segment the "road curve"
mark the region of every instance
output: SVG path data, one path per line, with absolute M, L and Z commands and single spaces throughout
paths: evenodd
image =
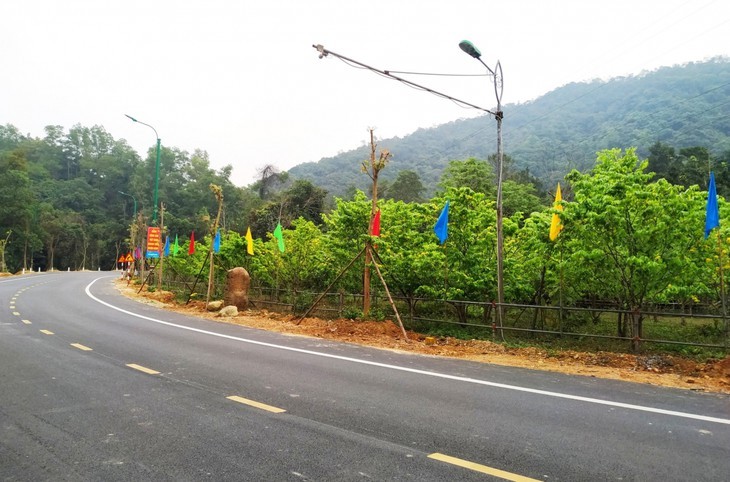
M 0 280 L 0 475 L 5 480 L 656 480 L 727 480 L 730 473 L 730 396 L 717 395 L 400 353 L 302 337 L 293 337 L 166 312 L 121 296 L 113 285 L 114 273 L 87 272 L 26 275 Z

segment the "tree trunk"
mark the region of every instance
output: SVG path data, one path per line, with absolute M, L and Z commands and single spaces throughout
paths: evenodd
M 620 337 L 625 337 L 626 335 L 625 316 L 626 316 L 624 312 L 620 310 L 617 314 L 617 336 Z
M 463 303 L 453 303 L 453 302 L 449 304 L 451 304 L 454 308 L 456 312 L 458 319 L 459 324 L 461 327 L 465 327 L 467 322 L 467 317 L 468 313 L 467 309 L 467 305 Z

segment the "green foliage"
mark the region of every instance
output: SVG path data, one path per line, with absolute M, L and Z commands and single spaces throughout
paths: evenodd
M 213 171 L 206 151 L 187 152 L 164 145 L 161 154 L 160 198 L 164 203 L 165 233 L 182 241 L 180 255 L 165 260 L 170 270 L 191 278 L 201 274 L 211 242 L 210 214 L 218 211 L 207 187 L 214 184 L 223 190 L 222 243 L 216 261 L 218 282 L 226 269 L 241 265 L 249 271 L 255 285 L 294 291 L 290 301 L 297 313 L 309 307 L 315 292 L 323 290 L 343 271 L 335 289 L 361 293 L 364 259 L 353 262 L 369 241 L 376 247 L 376 262 L 393 293 L 405 297 L 411 310 L 418 302 L 425 312 L 443 310 L 417 298 L 449 300 L 462 325 L 483 316 L 478 310 L 468 310 L 464 301 L 484 302 L 496 299 L 495 155 L 454 160 L 439 150 L 431 130 L 414 132 L 418 164 L 408 164 L 409 154 L 399 153 L 400 171 L 380 179 L 381 234 L 368 239 L 371 202 L 363 191 L 352 188 L 363 175 L 337 171 L 340 187 L 353 189 L 347 197 L 336 198 L 330 208 L 326 191 L 309 180 L 292 180 L 274 171 L 253 188 L 237 188 L 230 181 L 231 166 Z M 595 120 L 570 128 L 581 116 L 561 108 L 560 126 L 524 127 L 541 147 L 528 154 L 504 157 L 503 203 L 505 300 L 512 303 L 547 304 L 607 301 L 633 311 L 657 303 L 716 303 L 720 295 L 720 259 L 717 242 L 730 242 L 725 223 L 706 241 L 702 239 L 708 165 L 717 173 L 721 219 L 728 219 L 730 210 L 721 195 L 730 193 L 729 144 L 717 135 L 711 149 L 726 149 L 721 155 L 700 144 L 666 144 L 666 136 L 651 137 L 641 114 L 619 112 L 604 93 L 614 88 L 608 84 L 587 99 Z M 24 137 L 12 126 L 0 126 L 0 234 L 13 232 L 3 251 L 9 271 L 25 268 L 90 269 L 113 267 L 118 256 L 139 246 L 151 214 L 154 147 L 142 159 L 122 140 L 115 140 L 99 126 L 88 128 L 76 125 L 66 133 L 60 126 L 48 126 L 43 140 Z M 593 165 L 571 171 L 563 184 L 563 211 L 555 210 L 535 172 L 548 182 L 562 177 L 560 168 L 544 160 L 563 156 L 586 160 L 588 147 L 619 139 L 611 146 L 624 144 L 632 135 L 648 146 L 649 160 L 641 160 L 638 149 L 601 149 Z M 516 126 L 521 109 L 537 112 L 549 103 L 554 111 L 573 94 L 592 92 L 583 85 L 570 85 L 531 105 L 519 106 L 508 119 Z M 432 228 L 447 198 L 451 205 L 448 242 L 440 246 Z M 599 327 L 608 334 L 631 335 L 629 322 L 612 320 Z M 706 325 L 677 332 L 713 340 L 721 328 Z M 565 226 L 556 242 L 547 239 L 553 213 L 558 215 Z M 562 320 L 563 328 L 594 322 L 590 315 L 568 315 Z M 278 221 L 283 225 L 286 250 L 282 254 L 271 234 Z M 253 233 L 255 255 L 247 255 L 244 234 L 250 225 Z M 517 154 L 526 151 L 519 130 L 509 139 Z M 187 256 L 189 234 L 194 230 L 198 239 L 195 255 Z M 632 130 L 601 117 L 605 110 L 630 124 Z M 431 199 L 423 200 L 423 179 L 431 193 L 441 179 L 441 190 Z M 443 126 L 453 142 L 465 124 Z M 618 82 L 632 89 L 644 84 L 641 78 Z M 702 66 L 725 76 L 724 64 Z M 437 160 L 439 168 L 422 162 L 428 155 Z M 373 274 L 372 288 L 379 297 L 380 283 Z M 138 217 L 132 221 L 132 196 L 137 203 Z M 690 79 L 679 75 L 677 85 L 689 86 Z M 376 308 L 369 313 L 377 320 L 386 316 Z M 348 308 L 347 316 L 362 317 L 356 308 Z M 661 324 L 646 327 L 661 335 Z M 359 153 L 353 165 L 358 166 L 366 155 Z M 557 324 L 551 312 L 543 322 Z M 465 336 L 472 332 L 466 326 L 458 327 Z M 634 95 L 637 106 L 649 107 Z M 485 119 L 471 120 L 482 128 Z M 576 141 L 573 131 L 586 137 Z
M 496 189 L 495 176 L 489 163 L 475 158 L 470 158 L 464 161 L 451 161 L 444 171 L 439 185 L 444 191 L 463 187 L 470 188 L 473 192 L 481 193 L 493 198 L 496 194 Z
M 265 233 L 274 229 L 279 222 L 285 227 L 290 227 L 295 219 L 301 218 L 321 225 L 327 192 L 308 181 L 296 180 L 291 186 L 270 196 L 270 200 L 262 204 L 256 209 L 251 211 L 249 218 L 250 227 L 255 235 L 261 236 Z
M 342 310 L 342 317 L 346 319 L 355 320 L 361 320 L 363 315 L 361 310 L 357 308 L 349 307 L 346 308 Z
M 705 291 L 704 280 L 713 278 L 703 262 L 706 246 L 701 241 L 704 201 L 703 196 L 696 188 L 684 190 L 661 179 L 657 182 L 650 182 L 652 175 L 646 172 L 647 162 L 639 160 L 633 149 L 623 154 L 617 149 L 599 152 L 596 167 L 589 173 L 572 172 L 568 177 L 574 191 L 575 201 L 566 204 L 563 217 L 565 228 L 560 236 L 568 254 L 564 267 L 567 278 L 577 281 L 570 286 L 576 296 L 596 295 L 603 299 L 614 299 L 625 309 L 640 309 L 648 300 L 659 299 L 671 285 L 678 294 L 687 289 Z
M 385 179 L 380 186 L 379 190 L 384 193 L 383 198 L 391 199 L 396 201 L 413 202 L 423 202 L 422 196 L 425 188 L 417 172 L 410 170 L 401 170 L 398 174 L 395 180 L 389 185 Z
M 255 250 L 256 255 L 251 258 L 251 275 L 266 286 L 297 291 L 306 290 L 323 290 L 328 281 L 334 277 L 330 254 L 324 247 L 324 241 L 321 231 L 310 221 L 300 218 L 292 222 L 292 229 L 284 229 L 285 252 L 280 252 L 275 238 L 269 232 L 267 241 L 256 245 Z

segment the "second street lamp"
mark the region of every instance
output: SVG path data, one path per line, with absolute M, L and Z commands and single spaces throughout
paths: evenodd
M 137 204 L 137 200 L 136 199 L 133 195 L 120 191 L 117 191 L 121 194 L 125 196 L 131 197 L 133 200 L 134 211 L 133 212 L 133 218 L 135 221 L 136 223 Z
M 136 248 L 137 244 L 137 234 L 138 230 L 137 223 L 137 202 L 136 197 L 130 194 L 121 191 L 117 191 L 122 195 L 127 196 L 132 198 L 133 202 L 134 209 L 133 214 L 133 221 L 130 227 L 130 240 L 131 248 L 130 252 Z M 132 275 L 136 269 L 136 266 L 133 267 L 130 266 Z M 136 259 L 133 263 L 136 265 Z
M 135 122 L 150 127 L 154 131 L 156 138 L 156 152 L 155 175 L 155 182 L 153 200 L 153 208 L 152 225 L 156 225 L 157 220 L 158 206 L 159 176 L 160 178 L 160 160 L 161 140 L 156 130 L 153 126 L 137 120 L 138 119 L 126 114 L 124 115 Z
M 464 40 L 458 44 L 462 50 L 472 57 L 478 60 L 488 71 L 492 76 L 497 104 L 496 111 L 494 113 L 497 123 L 497 188 L 496 211 L 497 251 L 497 300 L 498 304 L 497 309 L 499 325 L 502 326 L 503 318 L 504 288 L 503 283 L 503 225 L 502 194 L 503 161 L 502 140 L 502 123 L 503 115 L 501 103 L 503 88 L 503 78 L 501 64 L 498 60 L 494 70 L 489 67 L 481 58 L 481 53 L 469 40 Z

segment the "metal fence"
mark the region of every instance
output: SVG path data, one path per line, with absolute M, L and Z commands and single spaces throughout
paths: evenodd
M 606 301 L 585 301 L 573 306 L 555 306 L 506 303 L 502 305 L 504 315 L 502 323 L 498 323 L 497 304 L 491 301 L 472 301 L 400 297 L 393 296 L 396 307 L 407 329 L 427 334 L 446 335 L 509 342 L 560 342 L 561 347 L 568 345 L 587 348 L 626 351 L 643 349 L 647 347 L 672 350 L 704 349 L 727 353 L 730 347 L 730 335 L 727 316 L 723 316 L 720 306 L 695 304 L 670 304 L 648 305 L 641 311 L 621 309 Z M 250 288 L 249 298 L 253 308 L 300 315 L 309 310 L 322 293 L 279 289 L 255 285 Z M 362 295 L 339 290 L 325 294 L 309 315 L 324 318 L 341 318 L 362 319 Z M 207 283 L 181 276 L 174 276 L 165 280 L 165 288 L 176 292 L 179 300 L 206 299 Z M 371 308 L 367 319 L 380 320 L 393 319 L 394 313 L 384 293 L 374 292 L 371 296 Z M 217 279 L 212 297 L 216 299 L 222 298 L 223 280 Z
M 714 349 L 727 352 L 730 345 L 727 317 L 723 316 L 718 307 L 698 304 L 688 305 L 668 304 L 647 306 L 643 311 L 620 309 L 605 302 L 596 302 L 589 306 L 554 306 L 503 303 L 503 322 L 498 324 L 497 303 L 398 297 L 393 296 L 395 303 L 401 317 L 409 329 L 430 332 L 455 332 L 462 336 L 509 341 L 543 339 L 572 338 L 575 343 L 586 344 L 598 342 L 605 347 L 626 347 L 627 343 L 635 350 L 646 344 Z M 249 293 L 255 307 L 300 315 L 310 308 L 321 293 L 285 290 L 254 286 Z M 362 294 L 339 292 L 327 293 L 312 311 L 312 315 L 327 318 L 357 318 L 361 316 Z M 370 319 L 388 319 L 395 316 L 386 297 L 375 293 L 371 298 Z

